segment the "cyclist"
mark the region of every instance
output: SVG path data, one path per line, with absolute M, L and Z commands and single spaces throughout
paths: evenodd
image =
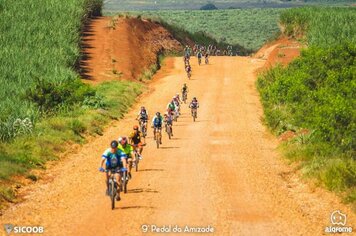
M 198 98 L 194 97 L 191 102 L 189 106 L 190 109 L 191 107 L 191 112 L 193 116 L 193 110 L 199 108 L 199 104 L 197 99 Z
M 173 98 L 173 100 L 172 100 L 175 106 L 175 108 L 176 116 L 179 117 L 180 113 L 180 105 L 181 101 L 179 97 L 179 93 L 177 93 Z
M 167 110 L 170 114 L 176 110 L 176 107 L 174 101 L 172 100 L 169 104 L 168 102 L 167 109 Z
M 186 83 L 184 83 L 181 92 L 182 90 L 182 98 L 184 101 L 184 97 L 187 96 L 188 91 L 188 87 L 187 87 Z
M 188 78 L 190 78 L 192 70 L 190 64 L 187 64 L 185 67 L 185 68 Z
M 148 113 L 145 107 L 143 106 L 142 106 L 137 116 L 136 120 L 138 120 L 140 124 L 141 127 L 141 124 L 144 124 L 146 131 L 147 129 Z
M 134 125 L 133 128 L 134 131 L 131 133 L 129 137 L 130 143 L 133 147 L 138 149 L 139 157 L 141 160 L 142 158 L 141 153 L 142 155 L 143 148 L 144 142 L 145 144 L 144 138 L 142 134 L 139 130 L 139 127 L 136 125 Z M 144 141 L 142 144 L 142 140 Z
M 128 145 L 128 141 L 126 137 L 119 137 L 119 144 L 118 149 L 122 151 L 126 156 L 126 167 L 128 170 L 128 176 L 130 179 L 132 178 L 131 173 L 132 166 L 134 161 L 135 161 L 134 149 L 133 148 L 129 143 Z
M 199 66 L 201 63 L 202 56 L 202 52 L 200 49 L 197 54 Z
M 208 64 L 209 62 L 209 50 L 207 50 L 205 54 L 205 64 Z
M 109 179 L 110 175 L 109 172 L 110 172 L 115 175 L 116 180 L 118 185 L 119 185 L 118 191 L 116 196 L 116 200 L 119 201 L 120 199 L 120 180 L 122 176 L 122 174 L 119 170 L 125 165 L 127 165 L 126 161 L 126 157 L 125 153 L 118 149 L 118 142 L 115 140 L 111 142 L 110 147 L 103 153 L 101 163 L 100 161 L 100 166 L 99 171 L 104 172 L 106 172 L 106 187 L 107 185 L 106 193 L 108 196 L 109 192 Z M 105 162 L 105 168 L 104 170 L 103 166 Z
M 166 125 L 165 124 L 166 130 L 167 133 L 167 128 L 170 128 L 171 132 L 171 136 L 173 136 L 173 128 L 172 130 L 173 122 L 173 118 L 171 114 L 167 112 L 164 115 L 164 121 Z
M 184 50 L 184 54 L 185 58 L 187 58 L 189 60 L 191 52 L 191 50 L 189 46 L 187 44 Z
M 163 118 L 160 113 L 161 112 L 157 112 L 155 116 L 153 117 L 152 122 L 152 127 L 154 130 L 153 129 L 154 139 L 156 139 L 156 135 L 155 137 L 156 132 L 160 132 L 161 133 Z M 158 140 L 160 141 L 160 144 L 162 144 L 162 140 Z

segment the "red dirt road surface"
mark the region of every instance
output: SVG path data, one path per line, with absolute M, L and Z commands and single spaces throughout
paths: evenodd
M 198 66 L 196 59 L 192 58 L 193 73 L 192 80 L 188 81 L 185 75 L 182 58 L 167 58 L 167 65 L 163 67 L 165 74 L 160 74 L 150 86 L 150 93 L 142 97 L 137 105 L 121 121 L 115 122 L 106 131 L 104 135 L 89 142 L 47 172 L 45 176 L 54 178 L 51 182 L 33 185 L 34 191 L 28 194 L 27 200 L 8 209 L 0 218 L 1 224 L 6 223 L 17 225 L 40 225 L 45 227 L 45 235 L 156 235 L 151 229 L 151 225 L 162 226 L 179 226 L 214 227 L 214 235 L 323 235 L 326 226 L 330 226 L 330 213 L 337 209 L 347 214 L 347 225 L 355 226 L 355 215 L 332 194 L 320 189 L 310 187 L 285 163 L 276 150 L 278 143 L 277 139 L 272 137 L 261 122 L 263 112 L 255 86 L 255 70 L 263 66 L 264 60 L 246 57 L 212 57 L 210 65 Z M 98 171 L 101 155 L 111 141 L 121 135 L 127 135 L 135 123 L 134 118 L 140 106 L 145 105 L 151 114 L 159 110 L 163 112 L 168 102 L 185 81 L 189 85 L 188 100 L 196 95 L 200 103 L 197 122 L 193 122 L 186 104 L 182 108 L 182 115 L 173 126 L 174 137 L 170 141 L 164 133 L 162 148 L 156 149 L 150 128 L 139 172 L 133 172 L 133 180 L 129 182 L 127 194 L 122 194 L 122 200 L 116 204 L 116 210 L 111 210 L 109 197 L 105 196 L 104 175 Z M 143 232 L 143 224 L 148 226 L 148 233 Z M 168 235 L 184 235 L 172 233 Z

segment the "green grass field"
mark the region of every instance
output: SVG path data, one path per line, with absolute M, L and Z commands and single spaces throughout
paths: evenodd
M 13 176 L 24 176 L 34 181 L 41 177 L 30 172 L 34 168 L 45 168 L 46 161 L 55 159 L 72 143 L 85 143 L 85 135 L 101 135 L 103 126 L 113 119 L 120 119 L 143 89 L 140 84 L 132 82 L 115 82 L 105 83 L 95 87 L 83 84 L 78 73 L 80 56 L 80 39 L 84 24 L 92 14 L 98 14 L 101 4 L 101 0 L 70 0 L 66 1 L 56 0 L 36 0 L 20 1 L 2 0 L 0 4 L 0 84 L 0 209 L 4 201 L 13 201 L 16 197 L 12 187 Z
M 242 10 L 235 9 L 231 10 L 201 11 L 157 11 L 129 12 L 124 14 L 137 15 L 142 15 L 142 17 L 157 19 L 161 19 L 169 24 L 174 25 L 186 30 L 191 33 L 203 32 L 220 42 L 234 45 L 238 44 L 247 49 L 256 50 L 260 48 L 265 42 L 274 37 L 279 33 L 278 23 L 279 15 L 284 10 L 278 9 L 246 9 Z
M 333 191 L 341 193 L 347 202 L 356 202 L 356 141 L 355 137 L 356 131 L 356 63 L 355 59 L 356 51 L 356 31 L 354 25 L 356 21 L 356 8 L 302 8 L 288 10 L 282 14 L 281 21 L 289 35 L 302 36 L 302 40 L 309 45 L 308 49 L 302 51 L 301 57 L 297 59 L 285 68 L 277 67 L 268 71 L 259 78 L 258 85 L 265 113 L 265 121 L 276 134 L 280 134 L 289 130 L 296 132 L 297 136 L 285 146 L 287 156 L 292 160 L 299 162 L 304 175 L 316 177 L 322 185 Z
M 310 0 L 306 1 L 294 0 L 237 0 L 212 0 L 208 1 L 204 0 L 146 0 L 142 1 L 122 0 L 106 0 L 104 6 L 104 11 L 116 11 L 159 10 L 197 10 L 204 5 L 208 3 L 214 4 L 217 8 L 222 9 L 227 9 L 232 8 L 236 9 L 257 8 L 280 8 L 295 7 L 313 4 L 349 4 L 353 2 L 352 0 Z

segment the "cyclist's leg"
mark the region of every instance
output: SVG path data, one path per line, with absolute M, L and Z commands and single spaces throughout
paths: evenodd
M 142 154 L 143 150 L 143 145 L 141 141 L 138 145 L 138 149 L 140 156 Z
M 128 159 L 127 157 L 128 167 L 128 172 L 130 173 L 132 168 L 133 160 L 130 156 Z
M 116 200 L 121 200 L 120 195 L 120 190 L 122 186 L 121 185 L 121 181 L 120 181 L 122 177 L 122 172 L 118 170 L 120 169 L 119 167 L 115 174 L 115 176 L 117 183 L 117 193 Z
M 132 164 L 133 162 L 131 157 L 129 158 L 127 158 L 127 164 L 128 166 L 127 171 L 127 175 L 130 177 L 128 178 L 132 178 L 131 174 Z

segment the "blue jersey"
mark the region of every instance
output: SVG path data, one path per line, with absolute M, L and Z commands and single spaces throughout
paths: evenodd
M 152 125 L 153 126 L 156 128 L 160 128 L 162 127 L 162 123 L 163 117 L 161 116 L 158 117 L 156 116 L 153 118 Z
M 115 168 L 119 167 L 123 165 L 122 161 L 123 160 L 121 159 L 126 157 L 126 154 L 120 150 L 119 149 L 114 153 L 111 152 L 111 148 L 109 148 L 103 153 L 102 158 L 106 159 L 106 166 L 108 169 Z

